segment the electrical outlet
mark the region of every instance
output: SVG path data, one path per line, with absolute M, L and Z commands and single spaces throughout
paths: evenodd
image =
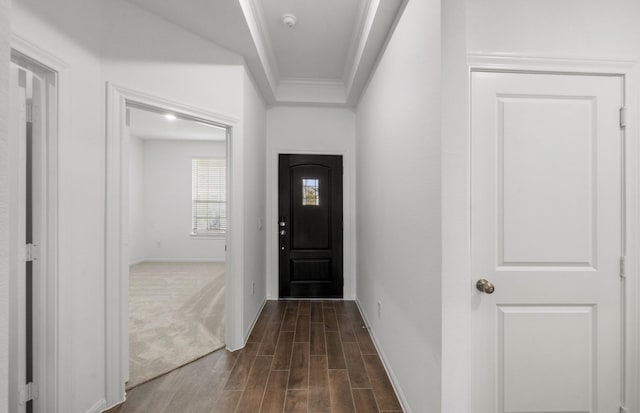
M 381 319 L 382 311 L 382 302 L 379 300 L 377 303 L 378 318 Z

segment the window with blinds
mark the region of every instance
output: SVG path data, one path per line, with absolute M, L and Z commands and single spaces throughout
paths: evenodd
M 225 159 L 218 159 L 194 158 L 192 161 L 192 234 L 197 235 L 206 235 L 225 234 L 227 227 L 226 198 L 226 163 Z

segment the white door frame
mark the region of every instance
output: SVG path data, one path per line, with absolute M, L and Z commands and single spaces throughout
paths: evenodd
M 187 105 L 170 101 L 144 93 L 107 83 L 106 186 L 105 300 L 106 306 L 105 346 L 106 352 L 106 406 L 112 406 L 123 401 L 125 397 L 125 381 L 128 377 L 129 354 L 128 349 L 128 277 L 129 269 L 127 242 L 123 235 L 127 234 L 128 200 L 127 190 L 128 156 L 124 142 L 124 128 L 126 124 L 126 106 L 128 102 L 149 106 L 197 120 L 218 124 L 227 128 L 228 212 L 229 225 L 226 236 L 227 247 L 225 282 L 225 342 L 228 349 L 238 349 L 244 345 L 242 334 L 242 249 L 241 202 L 242 184 L 238 170 L 242 165 L 241 152 L 234 137 L 241 137 L 241 124 L 238 119 L 221 114 L 209 112 Z
M 53 77 L 53 84 L 45 83 L 44 87 L 47 123 L 42 131 L 46 138 L 40 158 L 33 161 L 40 164 L 39 174 L 43 183 L 37 196 L 41 201 L 37 211 L 42 227 L 38 233 L 39 237 L 37 271 L 42 277 L 34 280 L 34 353 L 34 379 L 39 387 L 37 400 L 34 404 L 34 411 L 57 413 L 59 409 L 58 402 L 60 398 L 58 394 L 59 371 L 58 286 L 58 138 L 68 132 L 68 123 L 63 119 L 68 119 L 68 100 L 70 91 L 67 73 L 67 64 L 55 56 L 12 33 L 11 41 L 12 60 L 35 72 Z
M 623 132 L 625 137 L 624 158 L 625 165 L 623 214 L 626 218 L 623 226 L 626 258 L 626 279 L 623 286 L 624 342 L 624 376 L 623 402 L 628 412 L 640 412 L 640 306 L 637 301 L 640 297 L 640 193 L 640 163 L 639 92 L 640 67 L 636 61 L 626 60 L 567 59 L 527 56 L 492 54 L 469 54 L 467 58 L 468 70 L 466 107 L 470 109 L 471 87 L 471 72 L 478 71 L 620 76 L 623 80 L 624 88 L 623 93 L 627 110 L 627 125 Z M 460 239 L 445 256 L 456 260 L 456 264 L 444 263 L 446 267 L 465 268 L 467 270 L 447 275 L 453 278 L 443 290 L 443 345 L 447 346 L 447 358 L 442 360 L 443 376 L 443 397 L 459 397 L 463 402 L 457 406 L 467 412 L 474 400 L 470 400 L 471 378 L 471 293 L 473 286 L 471 270 L 470 241 L 471 230 L 470 226 L 471 196 L 470 154 L 471 113 L 467 111 L 467 135 L 457 142 L 460 152 L 449 157 L 449 161 L 465 167 L 465 171 L 456 175 L 454 180 L 442 183 L 463 190 L 459 198 L 448 198 L 443 206 L 443 214 L 447 215 L 445 222 L 467 222 L 466 239 Z M 447 400 L 443 400 L 443 405 L 453 405 Z

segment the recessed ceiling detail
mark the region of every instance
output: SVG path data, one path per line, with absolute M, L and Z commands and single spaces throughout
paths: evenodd
M 314 1 L 274 0 L 239 0 L 244 4 L 243 11 L 249 25 L 257 29 L 251 32 L 256 45 L 262 45 L 264 49 L 261 55 L 266 58 L 261 62 L 274 79 L 272 92 L 277 103 L 308 103 L 353 105 L 357 100 L 392 28 L 393 24 L 405 1 L 401 0 L 332 0 Z M 294 14 L 299 22 L 293 31 L 281 23 L 282 12 Z
M 356 103 L 398 17 L 408 0 L 215 0 L 183 0 L 179 2 L 168 2 L 164 0 L 129 0 L 156 14 L 237 53 L 242 55 L 268 103 L 345 105 L 350 106 Z M 202 11 L 213 13 L 208 23 Z M 210 28 L 219 21 L 224 27 Z M 239 16 L 244 21 L 237 21 Z

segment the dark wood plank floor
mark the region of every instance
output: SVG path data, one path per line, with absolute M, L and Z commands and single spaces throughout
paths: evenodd
M 309 412 L 355 413 L 402 412 L 400 405 L 355 303 L 351 301 L 268 301 L 243 349 L 233 353 L 221 350 L 129 391 L 126 402 L 108 413 L 206 413 Z

